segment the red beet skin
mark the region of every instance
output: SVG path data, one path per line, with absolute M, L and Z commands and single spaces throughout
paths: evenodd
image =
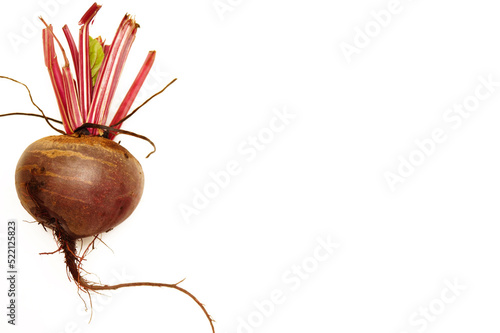
M 15 176 L 16 188 L 20 200 L 23 206 L 35 219 L 46 227 L 65 234 L 68 239 L 76 239 L 99 234 L 110 230 L 128 218 L 139 203 L 144 188 L 144 177 L 141 165 L 127 150 L 112 140 L 96 136 L 61 135 L 45 137 L 31 144 L 23 153 L 18 163 Z

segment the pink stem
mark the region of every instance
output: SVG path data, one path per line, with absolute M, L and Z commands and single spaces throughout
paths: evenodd
M 102 124 L 106 123 L 110 105 L 114 94 L 126 59 L 133 41 L 134 41 L 138 25 L 128 14 L 122 20 L 112 43 L 110 47 L 105 49 L 106 53 L 97 78 L 94 88 L 90 110 L 87 120 L 88 123 Z
M 92 82 L 90 65 L 89 60 L 89 25 L 90 23 L 101 7 L 95 3 L 94 3 L 83 16 L 78 24 L 83 25 L 80 30 L 79 37 L 79 55 L 78 66 L 79 66 L 77 78 L 80 100 L 80 111 L 88 122 L 88 118 L 91 100 L 91 88 Z
M 145 80 L 153 64 L 155 59 L 156 51 L 150 51 L 147 56 L 146 59 L 137 76 L 119 107 L 114 117 L 110 123 L 110 125 L 117 123 L 127 115 Z M 123 123 L 121 123 L 115 127 L 119 129 Z M 111 139 L 116 135 L 111 134 L 109 139 Z
M 76 77 L 79 77 L 79 53 L 77 47 L 69 29 L 67 25 L 64 25 L 63 30 L 64 33 L 68 43 L 72 57 L 73 62 L 75 70 Z
M 45 63 L 48 70 L 49 74 L 56 97 L 57 102 L 63 122 L 66 133 L 70 134 L 72 131 L 69 124 L 69 119 L 67 110 L 66 99 L 63 82 L 62 76 L 57 59 L 57 57 L 55 53 L 54 42 L 52 31 L 52 26 L 48 26 L 47 28 L 43 29 L 42 35 L 44 52 Z
M 72 131 L 79 127 L 83 124 L 83 118 L 80 109 L 77 90 L 73 80 L 73 78 L 69 67 L 65 66 L 63 69 L 64 87 L 66 98 L 66 103 L 69 110 L 71 110 L 71 117 L 69 117 L 71 127 Z

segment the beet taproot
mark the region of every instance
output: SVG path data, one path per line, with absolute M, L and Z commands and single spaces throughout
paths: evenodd
M 68 239 L 78 239 L 103 233 L 114 228 L 130 216 L 140 201 L 144 185 L 144 175 L 141 165 L 129 151 L 114 141 L 98 136 L 74 135 L 62 135 L 42 138 L 28 146 L 18 161 L 15 176 L 17 194 L 23 206 L 33 218 L 46 227 L 65 234 Z
M 78 256 L 76 241 L 93 235 L 95 241 L 99 235 L 112 229 L 130 216 L 140 201 L 144 186 L 144 175 L 141 165 L 129 151 L 117 143 L 105 137 L 77 133 L 69 135 L 49 136 L 36 141 L 27 147 L 19 159 L 15 174 L 16 189 L 22 205 L 33 218 L 47 229 L 51 229 L 59 245 L 58 251 L 63 252 L 68 271 L 80 290 L 90 294 L 90 291 L 113 290 L 126 287 L 138 287 L 143 286 L 166 287 L 178 290 L 192 298 L 202 309 L 209 321 L 213 332 L 215 331 L 211 317 L 201 302 L 191 293 L 178 285 L 184 280 L 173 284 L 146 282 L 137 282 L 109 285 L 87 281 L 81 274 L 81 265 L 86 252 Z

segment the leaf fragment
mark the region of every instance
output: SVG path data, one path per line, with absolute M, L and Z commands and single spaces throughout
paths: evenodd
M 104 58 L 104 51 L 99 37 L 95 39 L 89 36 L 89 57 L 91 72 L 92 81 L 92 85 L 94 86 L 100 69 Z

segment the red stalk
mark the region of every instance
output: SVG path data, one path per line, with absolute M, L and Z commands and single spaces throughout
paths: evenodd
M 80 107 L 78 99 L 78 95 L 69 66 L 65 66 L 63 69 L 63 78 L 64 88 L 66 96 L 66 102 L 69 110 L 71 110 L 71 117 L 69 117 L 71 131 L 81 126 L 84 122 L 82 115 L 80 111 Z
M 69 29 L 67 25 L 64 25 L 63 30 L 64 33 L 68 43 L 72 57 L 73 62 L 75 69 L 77 79 L 80 75 L 79 74 L 79 53 L 77 47 Z
M 136 34 L 138 25 L 127 13 L 120 24 L 114 39 L 106 53 L 94 88 L 92 99 L 92 103 L 87 121 L 91 123 L 102 124 L 106 123 L 110 105 L 118 83 L 120 75 L 131 46 Z
M 76 82 L 73 78 L 65 52 L 57 37 L 53 34 L 52 27 L 44 22 L 47 28 L 43 30 L 43 40 L 45 63 L 47 67 L 65 128 L 66 133 L 71 134 L 77 128 L 86 123 L 101 125 L 117 123 L 127 115 L 154 62 L 155 51 L 150 51 L 137 76 L 112 119 L 112 123 L 108 122 L 111 102 L 116 91 L 121 74 L 139 26 L 129 14 L 125 15 L 120 24 L 111 45 L 105 45 L 99 36 L 98 41 L 103 46 L 104 58 L 98 71 L 96 83 L 92 87 L 92 78 L 90 65 L 89 36 L 89 27 L 91 23 L 101 6 L 94 3 L 82 17 L 79 23 L 81 27 L 79 33 L 78 48 L 67 25 L 62 28 L 69 46 L 76 74 Z M 60 67 L 56 56 L 54 40 L 58 43 L 65 60 L 64 66 Z M 90 127 L 89 132 L 94 135 L 99 135 L 99 129 Z M 110 134 L 111 140 L 117 134 Z M 121 128 L 121 123 L 115 127 Z
M 63 81 L 61 71 L 58 64 L 57 57 L 55 53 L 54 43 L 52 31 L 52 26 L 49 26 L 45 29 L 43 29 L 42 34 L 44 53 L 45 63 L 47 67 L 52 84 L 56 97 L 57 102 L 63 122 L 65 130 L 68 134 L 72 133 L 72 129 L 70 127 L 69 120 L 66 103 L 66 97 L 64 91 Z
M 156 51 L 150 51 L 147 56 L 146 59 L 137 76 L 119 107 L 114 117 L 110 123 L 110 125 L 117 123 L 127 115 L 145 80 L 153 64 L 155 59 Z M 119 129 L 123 123 L 121 123 L 115 127 Z
M 80 105 L 81 111 L 85 118 L 86 123 L 89 119 L 88 118 L 91 101 L 91 90 L 92 82 L 89 58 L 89 25 L 90 23 L 101 7 L 95 3 L 94 3 L 83 16 L 78 24 L 82 25 L 79 35 L 79 48 L 78 73 L 77 78 L 80 100 Z

